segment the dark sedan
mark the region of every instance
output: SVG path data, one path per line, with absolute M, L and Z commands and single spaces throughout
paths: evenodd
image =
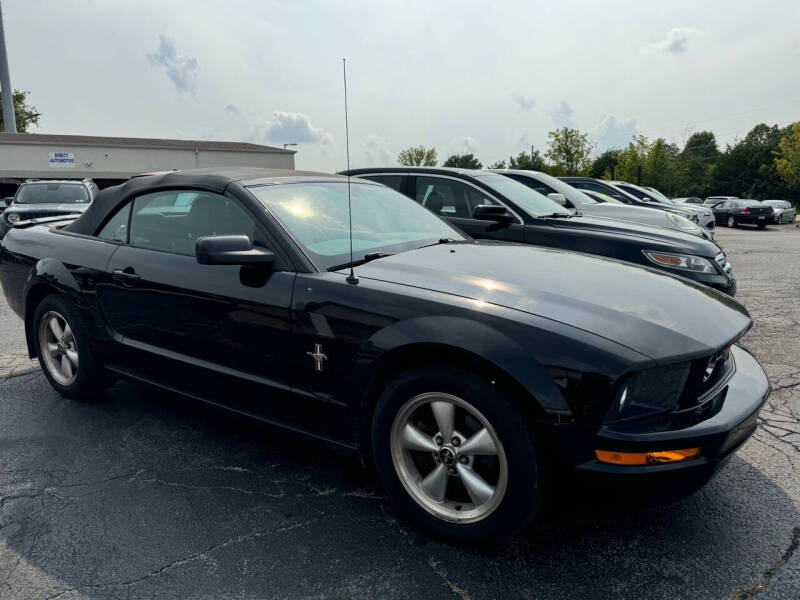
M 698 281 L 731 295 L 736 294 L 736 281 L 731 275 L 731 266 L 721 249 L 715 243 L 690 234 L 614 219 L 574 215 L 557 203 L 519 182 L 494 172 L 458 169 L 414 167 L 352 169 L 352 175 L 384 183 L 404 193 L 475 238 L 519 242 L 596 254 L 657 268 Z
M 38 357 L 48 382 L 62 395 L 94 401 L 118 377 L 145 382 L 248 415 L 331 449 L 359 453 L 372 462 L 402 514 L 434 535 L 461 542 L 500 537 L 522 527 L 534 516 L 551 480 L 542 474 L 558 470 L 626 481 L 656 501 L 665 489 L 685 493 L 706 482 L 752 433 L 770 386 L 758 362 L 736 343 L 752 325 L 746 310 L 732 299 L 686 279 L 608 259 L 524 245 L 470 241 L 447 222 L 386 186 L 329 175 L 256 169 L 210 169 L 139 178 L 101 192 L 85 215 L 67 224 L 29 224 L 11 229 L 0 247 L 0 280 L 10 306 L 24 321 L 30 355 Z
M 749 199 L 728 199 L 716 204 L 712 208 L 717 223 L 727 225 L 727 227 L 735 227 L 742 224 L 756 225 L 759 229 L 764 229 L 768 223 L 773 222 L 774 214 L 774 209 L 770 206 L 764 204 L 757 200 Z

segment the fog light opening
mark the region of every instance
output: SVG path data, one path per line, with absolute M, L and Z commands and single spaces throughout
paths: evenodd
M 621 452 L 596 449 L 595 453 L 598 460 L 603 463 L 628 466 L 662 464 L 680 462 L 692 460 L 698 457 L 700 449 L 699 447 L 686 449 L 643 452 Z

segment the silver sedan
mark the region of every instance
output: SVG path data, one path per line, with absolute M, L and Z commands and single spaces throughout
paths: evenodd
M 766 200 L 762 203 L 772 207 L 774 211 L 773 219 L 776 224 L 789 223 L 795 222 L 797 213 L 795 207 L 790 202 L 783 200 Z

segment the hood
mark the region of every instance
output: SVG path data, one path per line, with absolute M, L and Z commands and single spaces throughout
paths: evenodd
M 91 203 L 69 203 L 65 204 L 53 203 L 17 204 L 13 204 L 5 210 L 10 212 L 21 213 L 32 213 L 49 212 L 65 214 L 70 213 L 81 213 L 85 212 Z
M 672 205 L 664 204 L 664 206 L 670 209 L 682 210 L 694 214 L 699 214 L 708 215 L 713 213 L 710 209 L 701 206 L 697 206 L 689 204 L 682 204 Z
M 613 260 L 571 252 L 531 246 L 486 242 L 469 242 L 431 246 L 379 259 L 355 268 L 359 277 L 426 289 L 474 300 L 478 312 L 482 301 L 556 321 L 599 335 L 659 361 L 672 361 L 709 355 L 739 338 L 752 324 L 747 311 L 732 299 L 705 286 L 659 271 Z
M 721 251 L 717 245 L 699 236 L 673 229 L 614 218 L 582 215 L 566 219 L 548 219 L 547 223 L 557 228 L 581 229 L 601 232 L 605 232 L 625 237 L 630 240 L 638 240 L 644 247 L 649 243 L 662 245 L 658 250 L 666 250 L 663 245 L 670 245 L 673 252 L 688 253 L 708 258 L 713 258 Z M 661 218 L 669 220 L 664 214 Z
M 587 204 L 579 206 L 577 210 L 584 215 L 612 219 L 618 219 L 657 227 L 661 227 L 687 234 L 703 237 L 701 228 L 692 222 L 696 229 L 694 233 L 680 229 L 676 224 L 667 217 L 666 211 L 654 210 L 637 206 L 621 205 L 607 203 Z

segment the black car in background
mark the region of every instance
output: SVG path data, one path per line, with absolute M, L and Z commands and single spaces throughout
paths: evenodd
M 604 256 L 656 268 L 692 279 L 734 296 L 736 291 L 736 281 L 731 275 L 731 266 L 722 250 L 713 242 L 690 234 L 614 219 L 574 215 L 557 203 L 519 182 L 491 171 L 417 167 L 394 167 L 349 170 L 350 175 L 383 183 L 405 194 L 475 238 L 519 242 Z
M 773 222 L 774 216 L 774 209 L 770 206 L 764 204 L 758 200 L 748 199 L 730 199 L 717 203 L 712 208 L 717 223 L 726 225 L 728 227 L 735 227 L 742 224 L 748 224 L 755 225 L 760 229 L 764 229 L 768 223 Z
M 434 535 L 459 542 L 501 537 L 524 526 L 534 516 L 552 480 L 543 473 L 561 472 L 629 486 L 653 501 L 685 494 L 705 483 L 755 430 L 758 414 L 771 388 L 757 360 L 736 344 L 752 324 L 746 310 L 734 300 L 687 279 L 617 261 L 549 248 L 470 240 L 443 219 L 384 185 L 329 175 L 253 168 L 197 170 L 142 177 L 101 192 L 84 216 L 55 225 L 29 223 L 12 229 L 0 245 L 0 281 L 10 307 L 23 319 L 30 356 L 38 358 L 51 386 L 65 396 L 94 400 L 118 377 L 145 382 L 247 415 L 331 449 L 360 454 L 373 464 L 402 515 Z M 499 205 L 480 204 L 499 217 Z

